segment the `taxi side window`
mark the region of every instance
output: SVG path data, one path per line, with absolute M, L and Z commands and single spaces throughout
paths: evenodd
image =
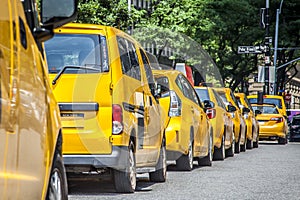
M 149 63 L 145 54 L 141 48 L 140 51 L 141 55 L 145 70 L 147 78 L 148 83 L 151 89 L 151 85 L 154 84 L 155 84 L 155 83 L 152 71 Z
M 180 80 L 178 81 L 181 82 L 181 88 L 183 89 L 181 89 L 184 95 L 185 96 L 197 104 L 200 105 L 200 103 L 195 92 L 194 91 L 194 90 L 190 84 L 188 80 L 181 75 L 180 75 L 176 78 Z
M 141 80 L 141 75 L 140 68 L 137 55 L 136 53 L 134 44 L 128 40 L 125 39 L 121 37 L 117 37 L 118 45 L 122 67 L 122 72 L 127 75 L 138 80 Z

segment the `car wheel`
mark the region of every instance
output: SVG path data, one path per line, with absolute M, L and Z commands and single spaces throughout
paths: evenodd
M 199 158 L 198 161 L 198 165 L 201 166 L 212 166 L 212 162 L 213 158 L 212 159 L 213 153 L 213 137 L 212 132 L 211 130 L 210 134 L 208 146 L 208 155 L 203 158 Z
M 68 198 L 68 193 L 67 180 L 65 172 L 65 170 L 62 158 L 59 152 L 57 152 L 55 156 L 55 160 L 54 160 L 51 172 L 48 188 L 46 200 L 54 200 L 58 199 L 63 200 L 67 200 Z
M 254 143 L 253 141 L 253 148 L 258 148 L 259 144 L 259 142 L 258 137 Z
M 165 182 L 166 180 L 167 165 L 166 158 L 166 148 L 164 140 L 163 141 L 161 146 L 159 158 L 154 172 L 150 172 L 149 175 L 149 177 L 150 181 L 155 182 Z
M 136 162 L 134 152 L 134 146 L 132 141 L 131 141 L 128 148 L 128 166 L 123 170 L 113 170 L 114 179 L 114 183 L 116 191 L 120 193 L 132 193 L 135 191 L 136 185 Z
M 176 161 L 176 165 L 178 170 L 187 171 L 191 171 L 193 168 L 193 142 L 191 140 L 192 140 L 191 138 L 189 144 L 188 149 L 188 154 L 186 155 L 181 155 Z
M 225 136 L 223 133 L 222 139 L 221 146 L 222 147 L 218 148 L 215 147 L 213 156 L 213 160 L 224 160 L 225 158 Z
M 240 150 L 241 152 L 245 152 L 246 150 L 247 138 L 245 138 L 244 144 L 240 145 Z
M 279 137 L 278 140 L 278 144 L 286 144 L 286 138 Z
M 239 134 L 239 138 L 237 140 L 239 141 L 235 142 L 235 146 L 234 153 L 238 154 L 239 152 L 240 154 L 240 140 L 241 134 Z M 241 130 L 241 129 L 240 128 L 240 130 Z
M 247 139 L 246 148 L 248 149 L 252 149 L 253 147 L 253 140 L 251 140 Z
M 235 136 L 233 132 L 232 138 L 233 136 L 232 141 L 232 143 L 230 148 L 226 150 L 225 154 L 227 158 L 228 157 L 233 157 L 234 156 L 235 148 Z

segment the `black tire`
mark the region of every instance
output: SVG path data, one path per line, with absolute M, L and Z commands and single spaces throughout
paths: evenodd
M 178 170 L 183 171 L 191 171 L 193 168 L 193 145 L 192 138 L 190 138 L 189 147 L 189 151 L 187 155 L 181 155 L 176 161 L 176 166 Z
M 253 149 L 253 140 L 251 140 L 247 139 L 246 148 L 249 149 Z
M 68 192 L 67 179 L 65 170 L 62 157 L 58 151 L 57 151 L 55 156 L 54 159 L 53 165 L 51 171 L 50 179 L 49 181 L 47 193 L 46 200 L 57 200 L 55 199 L 67 200 L 68 198 Z
M 126 166 L 126 169 L 122 170 L 118 170 L 114 169 L 113 172 L 114 178 L 114 182 L 115 188 L 118 193 L 132 193 L 135 191 L 136 185 L 136 163 L 134 151 L 134 146 L 132 141 L 131 141 L 128 148 L 128 166 Z
M 286 138 L 279 137 L 278 140 L 278 144 L 282 144 L 285 145 L 287 141 Z
M 222 139 L 221 146 L 220 148 L 214 147 L 214 149 L 213 160 L 216 161 L 218 160 L 223 161 L 225 158 L 225 135 L 223 135 Z
M 235 154 L 239 154 L 240 152 L 240 143 L 241 131 L 241 127 L 240 130 L 239 137 L 237 142 L 235 142 L 235 147 L 234 152 Z
M 241 152 L 245 152 L 246 150 L 247 138 L 245 138 L 244 144 L 240 145 L 240 150 Z
M 253 141 L 253 148 L 258 148 L 259 144 L 258 138 L 254 143 Z
M 201 166 L 212 166 L 213 154 L 213 137 L 212 132 L 211 130 L 209 140 L 208 151 L 208 155 L 202 158 L 199 158 L 198 161 L 198 165 Z
M 230 148 L 226 150 L 225 155 L 227 157 L 233 157 L 234 156 L 235 148 L 235 137 L 233 132 L 233 140 Z
M 166 148 L 164 140 L 163 141 L 162 146 L 161 146 L 159 158 L 154 172 L 150 172 L 149 174 L 149 178 L 151 182 L 165 182 L 166 180 L 167 169 Z

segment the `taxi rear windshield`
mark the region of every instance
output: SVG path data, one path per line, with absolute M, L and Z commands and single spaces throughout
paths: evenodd
M 282 109 L 282 104 L 280 99 L 272 98 L 264 98 L 263 101 L 263 103 L 272 104 L 276 105 L 278 108 Z M 257 98 L 250 98 L 248 99 L 251 104 L 256 104 L 257 102 Z
M 59 72 L 65 67 L 66 68 L 65 73 L 94 73 L 105 72 L 109 71 L 107 46 L 105 37 L 100 35 L 74 34 L 56 34 L 53 38 L 45 42 L 45 48 L 47 59 L 49 73 L 55 74 Z M 80 67 L 75 69 L 70 66 Z

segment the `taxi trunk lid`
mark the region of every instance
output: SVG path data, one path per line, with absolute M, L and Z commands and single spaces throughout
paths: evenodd
M 112 111 L 111 107 L 112 101 L 110 91 L 109 73 L 92 73 L 90 74 L 63 74 L 53 86 L 53 91 L 59 105 L 63 130 L 64 143 L 63 144 L 63 154 L 110 154 L 112 150 L 112 146 L 110 140 L 112 124 Z M 55 75 L 50 75 L 50 81 L 54 79 Z

